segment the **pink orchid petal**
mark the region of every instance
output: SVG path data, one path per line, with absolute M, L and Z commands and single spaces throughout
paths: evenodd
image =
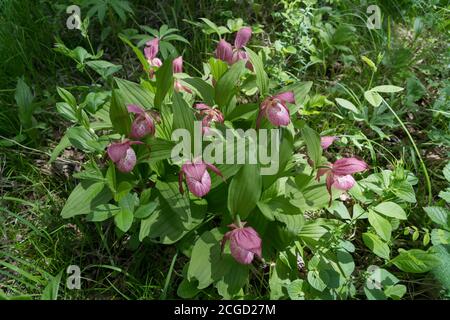
M 111 160 L 116 163 L 126 155 L 127 151 L 130 147 L 130 145 L 129 141 L 125 141 L 125 142 L 118 143 L 114 143 L 110 144 L 107 150 L 108 155 Z
M 223 178 L 223 176 L 220 170 L 215 166 L 211 164 L 207 163 L 205 163 L 206 167 L 212 171 L 219 176 Z
M 281 100 L 283 102 L 287 102 L 293 104 L 295 104 L 295 97 L 293 92 L 292 91 L 288 91 L 286 92 L 285 92 L 278 94 L 273 97 L 275 99 Z
M 196 104 L 195 104 L 194 108 L 201 111 L 205 110 L 209 110 L 213 109 L 209 106 L 203 103 L 198 103 Z
M 359 160 L 355 158 L 342 158 L 336 161 L 335 161 L 333 165 L 332 166 L 332 170 L 335 175 L 342 176 L 353 174 L 355 173 L 364 171 L 368 169 L 368 164 L 363 161 Z
M 150 66 L 156 67 L 160 67 L 162 66 L 162 62 L 159 58 L 155 58 L 149 61 Z
M 186 180 L 188 187 L 188 188 L 191 192 L 193 194 L 198 197 L 202 197 L 207 194 L 210 190 L 211 186 L 211 181 L 209 173 L 205 170 L 202 175 L 200 179 L 197 179 L 197 177 L 186 174 Z
M 127 173 L 132 171 L 137 161 L 135 152 L 134 151 L 131 147 L 129 147 L 126 152 L 125 156 L 120 159 L 116 164 L 118 170 L 122 172 Z
M 128 105 L 127 106 L 128 113 L 129 112 L 136 114 L 144 114 L 145 112 L 142 108 L 136 105 L 132 104 Z
M 151 60 L 155 58 L 159 51 L 159 40 L 158 38 L 154 38 L 146 43 L 147 48 L 144 48 L 144 52 L 147 59 L 147 60 Z
M 333 179 L 333 184 L 331 185 L 337 189 L 346 191 L 352 188 L 356 182 L 354 178 L 350 175 L 340 176 L 335 175 Z
M 230 248 L 231 254 L 236 261 L 242 264 L 251 264 L 251 261 L 252 263 L 254 257 L 254 253 L 248 250 L 242 249 L 234 238 L 230 238 Z
M 155 126 L 153 120 L 148 114 L 144 113 L 135 118 L 135 119 L 132 124 L 131 129 L 130 136 L 134 139 L 141 139 L 148 135 L 154 135 L 155 131 Z
M 215 52 L 215 56 L 218 60 L 219 59 L 228 63 L 231 63 L 233 52 L 232 45 L 226 41 L 222 39 L 219 42 Z
M 287 126 L 290 122 L 290 116 L 289 111 L 286 106 L 280 103 L 277 103 L 277 104 L 269 106 L 266 111 L 267 116 L 269 120 L 273 125 L 278 126 Z
M 252 33 L 252 29 L 249 27 L 242 27 L 237 33 L 234 44 L 235 48 L 238 49 L 243 48 L 249 41 L 251 37 Z
M 262 256 L 262 242 L 260 237 L 258 233 L 251 227 L 243 227 L 247 222 L 243 222 L 241 227 L 239 227 L 234 224 L 227 226 L 233 229 L 226 233 L 222 241 L 222 245 L 228 240 L 230 240 L 230 248 L 231 254 L 235 259 L 238 262 L 242 264 L 250 264 L 253 260 L 255 254 L 261 258 Z
M 338 138 L 334 136 L 324 136 L 322 137 L 321 138 L 321 145 L 322 149 L 326 149 L 330 146 L 332 145 L 335 140 L 338 140 Z
M 183 70 L 183 58 L 184 57 L 180 56 L 175 59 L 174 59 L 172 63 L 172 67 L 173 73 L 181 73 Z

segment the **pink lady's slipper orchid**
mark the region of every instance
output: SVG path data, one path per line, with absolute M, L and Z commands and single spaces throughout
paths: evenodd
M 126 173 L 131 172 L 136 164 L 136 155 L 134 151 L 130 145 L 137 144 L 142 144 L 142 142 L 136 141 L 124 140 L 123 142 L 119 142 L 110 144 L 107 149 L 108 156 L 116 165 L 119 171 Z
M 259 128 L 260 123 L 262 116 L 266 116 L 267 119 L 275 126 L 287 126 L 290 122 L 290 113 L 285 103 L 295 104 L 295 99 L 294 94 L 291 90 L 287 92 L 281 93 L 267 98 L 262 102 L 256 123 L 256 127 Z
M 255 254 L 261 259 L 262 243 L 261 238 L 257 232 L 251 227 L 243 227 L 247 223 L 242 221 L 242 227 L 239 227 L 234 224 L 228 226 L 233 229 L 225 234 L 222 240 L 222 252 L 226 241 L 230 240 L 230 248 L 231 254 L 238 263 L 245 264 L 250 264 L 253 260 Z
M 147 60 L 150 66 L 150 78 L 154 78 L 153 77 L 155 71 L 155 67 L 159 67 L 162 65 L 162 61 L 158 58 L 156 58 L 157 55 L 159 51 L 159 40 L 157 37 L 146 43 L 146 47 L 144 49 L 144 53 Z
M 159 117 L 156 112 L 150 111 L 147 112 L 138 106 L 136 105 L 127 105 L 128 112 L 132 113 L 136 115 L 131 127 L 130 137 L 138 140 L 143 138 L 148 135 L 155 135 L 155 128 L 154 117 L 158 122 Z M 151 112 L 152 115 L 148 114 Z
M 233 50 L 232 45 L 222 38 L 219 42 L 215 52 L 215 56 L 216 58 L 228 63 L 229 64 L 231 64 L 233 55 Z
M 323 150 L 327 149 L 328 147 L 332 145 L 334 141 L 338 140 L 339 138 L 335 136 L 324 136 L 322 137 L 321 138 L 321 146 Z
M 326 185 L 328 192 L 330 195 L 330 206 L 332 199 L 332 187 L 341 190 L 346 191 L 352 188 L 356 182 L 353 177 L 352 174 L 364 171 L 370 167 L 364 161 L 353 158 L 343 158 L 336 161 L 332 164 L 329 164 L 327 168 L 320 168 L 317 173 L 317 180 L 319 180 L 321 176 L 326 174 Z
M 215 52 L 215 57 L 230 64 L 230 65 L 235 63 L 240 60 L 243 60 L 247 62 L 246 65 L 247 68 L 253 71 L 253 66 L 249 60 L 248 54 L 242 49 L 249 41 L 252 35 L 252 31 L 250 27 L 243 27 L 237 32 L 234 44 L 234 47 L 226 41 L 222 39 L 219 42 Z
M 195 105 L 195 108 L 200 111 L 200 115 L 203 116 L 202 123 L 202 132 L 203 134 L 207 134 L 212 123 L 214 122 L 223 123 L 224 121 L 224 117 L 221 111 L 217 109 L 211 107 L 205 104 L 201 103 Z
M 183 186 L 183 176 L 185 176 L 189 191 L 193 194 L 198 197 L 202 197 L 207 194 L 210 190 L 211 186 L 211 179 L 207 169 L 211 170 L 218 175 L 223 178 L 222 174 L 218 168 L 211 164 L 206 163 L 200 160 L 197 160 L 193 162 L 189 161 L 182 165 L 181 170 L 179 174 L 179 189 L 180 193 L 184 193 Z
M 180 73 L 184 72 L 183 71 L 183 60 L 182 56 L 180 56 L 173 60 L 172 65 L 173 74 Z M 177 79 L 175 79 L 174 82 L 174 90 L 178 92 L 180 91 L 184 91 L 189 93 L 193 93 L 192 92 L 188 87 L 182 85 L 180 81 Z

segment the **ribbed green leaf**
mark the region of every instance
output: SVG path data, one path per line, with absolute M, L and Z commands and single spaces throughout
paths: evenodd
M 92 183 L 88 181 L 84 181 L 77 185 L 70 195 L 66 202 L 66 203 L 61 212 L 61 216 L 64 218 L 69 218 L 74 216 L 79 215 L 87 214 L 91 212 L 98 206 L 102 204 L 106 204 L 108 202 L 112 199 L 112 195 L 108 187 L 102 182 L 98 182 Z

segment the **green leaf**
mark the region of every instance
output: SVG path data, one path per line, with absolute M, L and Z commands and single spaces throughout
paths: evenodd
M 73 108 L 76 109 L 77 105 L 75 97 L 68 91 L 66 89 L 59 87 L 57 87 L 57 92 L 61 98 Z
M 232 215 L 239 214 L 242 219 L 245 219 L 248 215 L 255 207 L 261 195 L 262 182 L 259 165 L 245 164 L 233 178 L 229 186 L 228 199 L 228 208 Z
M 347 208 L 343 202 L 339 201 L 333 201 L 331 206 L 328 208 L 326 209 L 330 212 L 334 214 L 338 217 L 345 220 L 351 220 L 351 217 L 349 213 Z
M 345 277 L 349 278 L 355 269 L 355 263 L 353 259 L 352 255 L 345 250 L 343 249 L 339 249 L 336 253 L 337 261 L 339 265 L 340 269 L 344 274 Z
M 61 139 L 57 146 L 54 149 L 51 154 L 49 161 L 49 163 L 51 163 L 56 160 L 60 153 L 67 148 L 71 146 L 71 141 L 70 143 L 69 139 L 66 134 L 61 138 Z
M 336 102 L 342 107 L 353 112 L 358 114 L 359 112 L 358 108 L 351 102 L 345 99 L 339 98 L 335 98 Z
M 87 152 L 102 151 L 104 147 L 97 142 L 98 137 L 94 134 L 93 134 L 84 127 L 72 127 L 67 130 L 66 135 L 70 143 L 76 148 Z
M 152 241 L 167 244 L 172 244 L 180 239 L 191 230 L 197 226 L 203 221 L 206 211 L 206 201 L 202 199 L 189 202 L 189 198 L 179 193 L 178 182 L 174 181 L 167 182 L 157 181 L 156 188 L 160 204 L 148 218 L 141 220 L 141 227 L 139 235 L 139 239 L 141 240 L 148 236 Z
M 443 170 L 443 174 L 447 181 L 450 182 L 450 162 L 448 162 L 446 166 L 445 166 Z
M 382 103 L 382 98 L 377 92 L 371 91 L 369 90 L 364 93 L 364 96 L 365 98 L 372 106 L 377 107 Z
M 198 289 L 203 289 L 214 283 L 214 268 L 216 267 L 213 263 L 220 260 L 221 253 L 220 242 L 224 235 L 217 229 L 212 229 L 214 230 L 204 232 L 196 242 L 192 250 L 187 276 L 189 281 L 198 280 Z
M 162 66 L 157 70 L 155 74 L 156 78 L 156 92 L 154 102 L 156 108 L 160 108 L 163 101 L 165 97 L 169 91 L 173 86 L 172 59 L 168 59 L 164 61 Z
M 446 245 L 450 244 L 450 232 L 447 231 L 442 229 L 433 229 L 431 233 L 431 240 L 433 245 L 435 246 L 442 245 Z
M 131 121 L 124 101 L 118 90 L 113 90 L 112 93 L 110 108 L 110 119 L 114 129 L 121 134 L 127 135 L 130 131 L 131 125 Z
M 369 233 L 363 233 L 362 237 L 363 239 L 364 244 L 375 254 L 380 257 L 384 259 L 389 259 L 390 250 L 388 245 L 381 240 L 376 234 L 371 233 L 367 232 Z
M 73 122 L 76 122 L 78 119 L 76 111 L 67 103 L 65 102 L 60 102 L 56 103 L 57 112 L 59 113 L 66 119 Z
M 135 212 L 134 216 L 137 218 L 142 219 L 146 218 L 152 214 L 159 205 L 159 200 L 157 197 L 155 200 L 149 203 L 139 206 L 139 207 Z
M 440 263 L 439 258 L 435 254 L 418 249 L 412 249 L 410 250 L 402 250 L 399 255 L 391 260 L 391 264 L 392 263 L 401 270 L 405 272 L 418 273 L 424 273 L 430 271 Z
M 432 206 L 430 207 L 425 207 L 423 208 L 424 210 L 427 214 L 430 219 L 435 223 L 445 228 L 450 228 L 450 211 L 447 209 L 443 207 Z
M 121 97 L 122 97 L 125 104 L 126 105 L 130 104 L 134 104 L 142 107 L 145 109 L 149 109 L 153 107 L 154 101 L 154 95 L 151 91 L 140 85 L 136 83 L 122 79 L 114 78 L 115 81 L 119 89 Z
M 255 52 L 248 48 L 246 48 L 246 52 L 248 53 L 249 57 L 254 69 L 254 71 L 256 75 L 256 80 L 257 86 L 260 92 L 260 97 L 264 97 L 267 95 L 269 87 L 269 79 L 266 72 L 265 71 L 264 66 L 262 60 L 259 55 L 255 53 Z
M 389 221 L 380 215 L 373 211 L 369 209 L 368 214 L 368 218 L 370 225 L 374 228 L 376 232 L 383 240 L 388 241 L 390 240 L 392 231 L 392 227 Z
M 319 166 L 321 164 L 322 150 L 320 142 L 320 137 L 318 133 L 309 127 L 305 125 L 303 129 L 301 129 L 302 135 L 306 145 L 309 158 L 313 161 L 314 165 L 315 168 Z
M 61 271 L 55 276 L 50 278 L 50 279 L 46 287 L 45 287 L 41 296 L 41 300 L 57 300 L 58 296 L 59 288 L 62 276 L 63 271 Z
M 228 67 L 227 63 L 219 59 L 211 58 L 210 57 L 209 62 L 210 70 L 213 77 L 215 81 L 218 81 L 225 73 L 228 69 Z
M 102 204 L 106 204 L 110 200 L 112 199 L 112 195 L 108 187 L 102 182 L 98 182 L 92 183 L 88 181 L 83 181 L 77 185 L 70 195 L 65 204 L 61 212 L 61 216 L 64 218 L 69 218 L 78 215 L 88 214 L 98 206 Z
M 294 110 L 291 110 L 291 113 L 295 113 L 302 105 L 306 104 L 309 98 L 308 94 L 310 91 L 312 87 L 313 83 L 312 81 L 307 81 L 305 82 L 299 82 L 289 85 L 288 86 L 283 88 L 281 92 L 292 91 L 293 91 L 295 99 L 295 103 L 296 107 Z
M 93 212 L 89 213 L 87 216 L 87 220 L 93 222 L 99 222 L 104 221 L 112 217 L 118 213 L 121 209 L 118 207 L 114 205 L 110 204 L 103 204 L 93 209 Z
M 384 291 L 384 293 L 386 296 L 391 298 L 395 300 L 399 300 L 403 297 L 407 290 L 405 285 L 398 284 L 393 286 L 388 286 Z
M 144 141 L 150 146 L 151 146 L 150 150 L 145 150 L 149 152 L 143 152 L 139 158 L 139 162 L 146 161 L 152 163 L 162 160 L 169 159 L 171 156 L 172 151 L 175 145 L 175 142 L 162 139 L 153 137 L 149 137 Z
M 177 295 L 182 298 L 185 299 L 192 299 L 201 291 L 197 288 L 196 281 L 189 281 L 188 279 L 184 278 L 179 285 L 177 291 Z
M 108 61 L 102 60 L 97 60 L 95 61 L 89 61 L 85 64 L 87 65 L 100 75 L 103 79 L 107 79 L 110 76 L 122 69 L 122 65 L 115 65 Z
M 287 290 L 289 297 L 292 300 L 305 300 L 305 291 L 303 287 L 304 285 L 304 280 L 298 279 L 297 279 L 293 281 L 288 285 Z
M 376 72 L 377 70 L 377 68 L 374 62 L 369 58 L 365 56 L 361 56 L 361 59 L 371 68 L 373 72 Z
M 34 98 L 33 94 L 32 94 L 31 90 L 22 77 L 18 79 L 18 80 L 15 92 L 15 100 L 18 107 L 18 111 L 20 121 L 23 126 L 27 129 L 32 127 L 32 116 L 34 109 L 32 102 Z
M 214 101 L 214 87 L 213 87 L 208 83 L 202 79 L 200 78 L 185 78 L 181 80 L 186 83 L 196 91 L 200 96 L 205 103 L 210 106 L 214 106 L 215 102 Z
M 392 85 L 380 85 L 382 86 L 377 86 L 371 89 L 371 91 L 379 92 L 384 93 L 393 93 L 402 91 L 405 90 L 401 87 L 396 86 Z
M 135 198 L 132 194 L 128 194 L 122 198 L 119 202 L 120 211 L 114 216 L 114 220 L 115 224 L 121 231 L 126 232 L 131 228 L 133 221 L 134 217 L 133 213 L 134 213 L 135 202 L 136 202 Z
M 407 218 L 405 211 L 397 204 L 392 202 L 382 202 L 373 208 L 373 210 L 379 213 L 389 217 L 396 218 L 402 220 L 406 220 Z
M 188 130 L 190 134 L 191 138 L 192 144 L 195 136 L 194 133 L 194 125 L 195 117 L 193 112 L 193 108 L 190 108 L 186 101 L 182 97 L 181 93 L 175 92 L 174 91 L 173 98 L 172 108 L 173 112 L 173 130 L 181 128 Z
M 228 247 L 221 254 L 221 247 L 220 243 L 224 235 L 217 229 L 204 232 L 196 242 L 192 251 L 187 274 L 189 281 L 198 280 L 198 289 L 203 289 L 209 286 L 210 284 L 215 283 L 219 293 L 226 299 L 230 299 L 240 292 L 247 281 L 248 277 L 248 266 L 237 263 L 229 253 Z
M 231 99 L 236 93 L 236 87 L 239 79 L 241 75 L 245 69 L 245 61 L 241 60 L 234 64 L 233 64 L 231 68 L 217 81 L 215 88 L 215 101 L 223 111 L 225 111 Z

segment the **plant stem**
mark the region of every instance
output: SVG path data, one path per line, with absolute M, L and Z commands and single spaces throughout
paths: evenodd
M 385 104 L 393 114 L 407 135 L 409 139 L 412 144 L 420 163 L 425 177 L 425 181 L 427 186 L 428 196 L 428 203 L 430 206 L 432 199 L 432 191 L 431 182 L 427 169 L 419 151 L 419 150 L 414 140 L 403 122 L 397 114 L 387 102 L 386 102 L 383 97 L 382 99 Z
M 240 229 L 241 228 L 243 227 L 242 224 L 239 214 L 236 214 L 235 216 L 237 225 Z

